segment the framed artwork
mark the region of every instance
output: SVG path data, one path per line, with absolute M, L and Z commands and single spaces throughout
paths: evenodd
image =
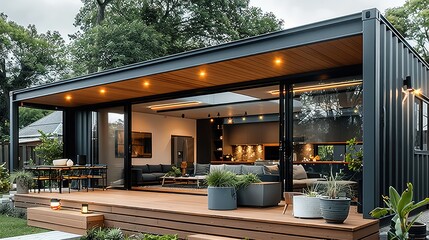
M 132 158 L 151 158 L 152 156 L 152 133 L 146 132 L 132 132 Z M 122 130 L 116 130 L 115 133 L 115 157 L 118 158 L 123 158 L 124 156 L 124 131 Z

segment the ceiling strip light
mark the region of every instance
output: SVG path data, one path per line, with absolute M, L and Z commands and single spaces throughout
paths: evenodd
M 191 106 L 197 105 L 202 103 L 198 101 L 189 101 L 187 102 L 180 102 L 164 104 L 161 104 L 149 106 L 147 107 L 151 109 L 152 110 L 162 110 L 176 108 Z
M 351 81 L 335 83 L 332 83 L 320 85 L 314 85 L 299 87 L 293 88 L 293 92 L 296 93 L 312 91 L 324 90 L 334 88 L 346 87 L 357 86 L 362 84 L 362 80 L 357 80 L 355 81 Z M 271 90 L 267 92 L 273 95 L 279 95 L 279 90 Z

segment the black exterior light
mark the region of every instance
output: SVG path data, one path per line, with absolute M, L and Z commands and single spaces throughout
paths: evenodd
M 403 88 L 405 91 L 412 92 L 414 91 L 414 88 L 412 86 L 411 76 L 406 76 L 406 77 L 403 81 Z

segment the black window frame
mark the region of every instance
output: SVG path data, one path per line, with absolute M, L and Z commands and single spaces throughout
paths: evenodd
M 414 125 L 414 129 L 416 129 L 412 132 L 414 133 L 413 144 L 414 150 L 417 152 L 428 152 L 429 150 L 429 138 L 428 134 L 429 134 L 428 128 L 429 120 L 429 103 L 428 99 L 419 96 L 415 96 L 415 100 L 413 105 Z M 422 130 L 424 130 L 423 121 L 424 118 L 423 109 L 426 108 L 426 132 Z M 418 146 L 416 141 L 417 135 L 417 134 L 420 134 L 419 138 L 420 140 Z M 419 103 L 418 113 L 418 117 L 417 115 L 416 108 L 416 103 Z M 417 130 L 419 129 L 420 131 Z

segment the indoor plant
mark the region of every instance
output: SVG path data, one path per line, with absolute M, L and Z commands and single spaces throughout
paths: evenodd
M 221 170 L 214 170 L 207 175 L 205 180 L 208 186 L 208 209 L 213 210 L 231 210 L 237 208 L 237 197 L 236 192 L 237 178 L 236 174 L 229 171 Z
M 178 177 L 182 176 L 182 172 L 181 171 L 178 167 L 174 166 L 172 166 L 172 170 L 171 170 L 164 175 L 167 177 Z
M 409 222 L 408 219 L 410 212 L 425 205 L 429 203 L 429 198 L 426 198 L 418 203 L 414 203 L 413 198 L 413 186 L 411 183 L 407 183 L 407 187 L 401 195 L 400 195 L 394 187 L 390 186 L 389 189 L 389 196 L 382 196 L 383 200 L 387 207 L 384 208 L 378 207 L 370 212 L 371 217 L 379 218 L 388 214 L 395 214 L 392 219 L 392 223 L 394 223 L 394 228 L 388 231 L 388 239 L 409 239 L 409 231 L 418 218 L 422 214 L 420 213 Z
M 357 149 L 357 141 L 355 136 L 354 138 L 352 138 L 346 142 L 347 144 L 346 148 L 347 150 L 345 156 L 345 162 L 347 162 L 348 169 L 354 173 L 351 178 L 358 183 L 357 200 L 357 211 L 362 214 L 363 208 L 362 204 L 361 202 L 363 198 L 362 193 L 362 179 L 363 157 L 363 151 L 361 147 Z
M 341 177 L 337 174 L 334 176 L 331 169 L 330 177 L 329 175 L 326 182 L 324 182 L 324 196 L 320 198 L 320 202 L 321 214 L 325 221 L 329 223 L 343 223 L 348 216 L 350 207 L 350 198 L 344 197 L 352 191 L 349 186 L 345 184 L 340 183 Z
M 14 172 L 10 175 L 10 179 L 11 183 L 16 182 L 17 189 L 17 193 L 19 194 L 23 194 L 28 193 L 29 188 L 30 188 L 33 183 L 33 174 L 30 172 L 23 170 L 19 170 L 21 171 L 16 171 Z
M 303 195 L 297 195 L 293 196 L 293 213 L 294 217 L 303 218 L 322 218 L 320 204 L 320 195 L 318 191 L 318 187 L 319 185 L 316 181 L 316 183 L 312 185 L 307 189 Z

